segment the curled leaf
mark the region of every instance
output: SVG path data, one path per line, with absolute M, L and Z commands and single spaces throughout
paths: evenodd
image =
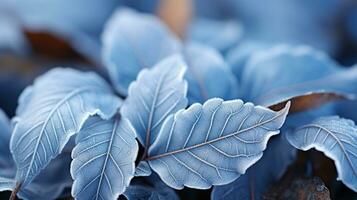
M 353 121 L 346 119 L 340 118 L 336 116 L 330 117 L 322 117 L 306 125 L 300 127 L 294 132 L 290 132 L 286 135 L 289 142 L 296 148 L 306 151 L 312 148 L 314 148 L 324 153 L 325 155 L 334 160 L 338 175 L 338 180 L 340 180 L 350 188 L 355 191 L 357 191 L 357 152 L 357 128 Z
M 227 184 L 233 181 L 241 175 L 245 173 L 248 168 L 260 159 L 270 137 L 279 133 L 279 129 L 283 124 L 289 108 L 289 104 L 279 112 L 275 112 L 265 108 L 248 103 L 244 104 L 241 100 L 224 101 L 220 99 L 210 99 L 202 105 L 200 104 L 194 104 L 186 110 L 181 110 L 175 114 L 166 119 L 160 132 L 156 140 L 149 149 L 149 156 L 147 159 L 152 168 L 166 184 L 176 189 L 181 189 L 185 186 L 194 188 L 207 189 L 214 185 L 220 185 Z

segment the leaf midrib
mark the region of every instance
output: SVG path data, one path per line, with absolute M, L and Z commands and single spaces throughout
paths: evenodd
M 64 103 L 71 98 L 85 91 L 90 90 L 93 88 L 91 87 L 82 87 L 73 91 L 69 94 L 64 97 L 61 101 L 56 104 L 54 108 L 53 108 L 44 122 L 41 129 L 40 134 L 38 137 L 35 148 L 34 147 L 33 153 L 30 164 L 28 167 L 25 178 L 23 179 L 26 180 L 29 176 L 29 174 L 31 170 L 35 159 L 36 153 L 38 149 L 45 129 L 50 119 L 57 109 Z
M 351 160 L 344 147 L 342 143 L 339 139 L 333 132 L 322 126 L 317 124 L 309 124 L 311 125 L 307 125 L 303 126 L 297 130 L 300 130 L 304 128 L 319 128 L 327 132 L 327 134 L 331 135 L 336 141 L 342 150 L 349 164 L 352 169 L 352 170 L 356 177 L 357 177 L 357 172 L 353 165 Z
M 102 180 L 104 176 L 105 171 L 107 167 L 107 163 L 110 155 L 111 155 L 112 146 L 115 134 L 118 127 L 118 123 L 119 119 L 115 119 L 115 121 L 112 132 L 111 131 L 111 136 L 110 140 L 106 154 L 106 157 L 102 167 L 102 171 L 101 172 L 100 177 L 96 194 L 96 199 L 98 199 L 100 191 L 100 189 L 102 186 Z M 108 184 L 110 184 L 109 182 Z
M 277 115 L 270 119 L 252 126 L 248 128 L 231 133 L 221 137 L 216 138 L 212 140 L 198 144 L 181 149 L 168 152 L 161 154 L 156 155 L 148 157 L 146 160 L 149 160 L 147 161 L 158 159 L 167 156 L 180 153 L 193 149 L 201 147 L 205 145 L 209 144 L 225 139 L 241 133 L 245 132 L 263 125 L 272 121 L 284 114 L 286 110 L 286 108 L 282 109 L 284 110 L 279 111 L 279 112 Z

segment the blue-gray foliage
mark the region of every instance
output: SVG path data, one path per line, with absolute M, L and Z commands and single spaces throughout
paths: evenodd
M 291 145 L 287 141 L 281 134 L 275 138 L 272 138 L 268 145 L 267 149 L 264 152 L 263 156 L 257 163 L 247 170 L 247 172 L 232 183 L 226 185 L 213 187 L 211 195 L 211 199 L 216 200 L 222 199 L 229 200 L 239 199 L 242 200 L 249 200 L 253 198 L 259 200 L 263 199 L 263 195 L 266 190 L 282 176 L 286 169 L 292 161 L 294 161 L 296 153 L 296 149 Z
M 137 75 L 141 69 L 153 67 L 157 62 L 166 57 L 179 52 L 181 44 L 178 40 L 159 19 L 154 16 L 147 14 L 142 14 L 130 9 L 119 9 L 114 14 L 106 25 L 106 27 L 102 37 L 103 43 L 103 58 L 109 73 L 112 82 L 117 91 L 127 96 L 127 90 L 131 82 L 135 80 Z
M 140 143 L 145 146 L 153 143 L 157 136 L 163 122 L 166 118 L 168 116 L 187 106 L 187 100 L 186 96 L 187 90 L 187 83 L 183 78 L 187 67 L 181 57 L 176 55 L 165 59 L 151 69 L 143 69 L 139 74 L 136 81 L 132 82 L 129 88 L 129 94 L 123 105 L 121 112 L 122 115 L 130 120 L 137 132 Z
M 190 25 L 188 29 L 188 37 L 187 35 L 189 41 L 194 41 L 202 43 L 211 46 L 219 51 L 224 54 L 236 45 L 242 38 L 243 32 L 243 28 L 241 24 L 233 20 L 229 20 L 225 21 L 202 18 L 200 19 L 195 19 Z
M 119 195 L 123 193 L 134 175 L 135 167 L 135 161 L 138 151 L 138 145 L 135 139 L 136 135 L 135 130 L 127 119 L 116 116 L 109 120 L 104 120 L 97 116 L 88 119 L 81 131 L 77 134 L 76 145 L 72 152 L 71 174 L 74 180 L 72 191 L 72 196 L 78 199 L 111 199 L 116 200 Z
M 189 98 L 190 103 L 198 102 L 202 103 L 210 98 L 217 97 L 228 99 L 236 98 L 238 92 L 236 82 L 237 82 L 230 69 L 218 51 L 209 45 L 197 44 L 197 42 L 182 42 L 172 33 L 168 29 L 159 19 L 152 15 L 143 14 L 127 9 L 119 9 L 113 16 L 107 24 L 103 37 L 103 57 L 112 82 L 117 91 L 123 95 L 127 95 L 129 86 L 143 68 L 151 68 L 161 60 L 174 54 L 178 54 L 182 53 L 187 64 L 187 70 L 186 77 L 188 82 Z
M 338 174 L 338 180 L 340 180 L 350 188 L 355 191 L 357 191 L 357 140 L 357 127 L 352 120 L 344 119 L 337 116 L 333 116 L 329 117 L 322 117 L 317 119 L 310 123 L 297 128 L 295 132 L 289 132 L 286 136 L 289 142 L 295 147 L 305 151 L 314 148 L 324 153 L 325 155 L 334 160 Z
M 153 174 L 149 177 L 141 178 L 136 180 L 134 179 L 131 183 L 131 184 L 125 192 L 124 195 L 128 200 L 158 200 L 165 199 L 174 200 L 178 200 L 179 198 L 174 190 L 161 181 L 159 177 L 155 174 Z
M 277 112 L 249 103 L 244 104 L 241 100 L 224 101 L 221 99 L 212 99 L 202 104 L 194 104 L 186 110 L 181 110 L 175 114 L 166 119 L 157 139 L 152 145 L 149 150 L 149 164 L 165 183 L 174 188 L 181 189 L 185 186 L 194 188 L 207 189 L 214 185 L 220 185 L 230 183 L 241 175 L 245 173 L 248 168 L 260 159 L 270 137 L 279 133 L 279 129 L 283 124 L 289 109 L 289 102 L 285 108 Z
M 19 105 L 14 122 L 14 129 L 10 144 L 10 149 L 18 169 L 16 177 L 17 182 L 21 183 L 22 187 L 26 187 L 49 163 L 52 159 L 59 155 L 72 135 L 78 132 L 87 118 L 92 115 L 98 114 L 103 118 L 107 119 L 114 115 L 122 101 L 112 93 L 111 89 L 103 79 L 93 73 L 85 73 L 69 69 L 63 69 L 59 68 L 51 71 L 36 80 L 33 86 L 28 86 L 19 99 Z
M 238 84 L 236 79 L 233 75 L 223 58 L 216 50 L 209 46 L 193 42 L 188 44 L 187 44 L 184 50 L 186 61 L 188 66 L 187 73 L 185 77 L 188 82 L 188 97 L 190 104 L 196 103 L 197 102 L 202 103 L 206 101 L 211 98 L 218 97 L 223 98 L 227 100 L 233 99 L 238 97 Z
M 291 46 L 297 41 L 313 44 L 331 52 L 336 46 L 329 28 L 325 29 L 328 34 L 306 34 L 299 37 L 290 37 L 302 31 L 321 33 L 323 29 L 315 23 L 323 19 L 332 19 L 341 4 L 334 0 L 318 0 L 312 7 L 326 4 L 329 12 L 313 13 L 309 9 L 302 18 L 300 12 L 289 12 L 294 4 L 298 11 L 308 9 L 302 4 L 277 0 L 268 6 L 256 3 L 251 7 L 241 1 L 222 0 L 222 4 L 213 9 L 211 0 L 204 1 L 204 9 L 226 11 L 223 15 L 218 13 L 212 18 L 194 17 L 187 26 L 186 35 L 177 37 L 159 16 L 138 11 L 153 12 L 159 1 L 129 0 L 103 2 L 96 0 L 90 2 L 79 0 L 72 4 L 67 0 L 47 2 L 29 0 L 20 4 L 7 0 L 1 0 L 0 11 L 14 11 L 0 13 L 0 26 L 5 30 L 0 33 L 0 53 L 8 50 L 25 54 L 30 49 L 23 31 L 48 33 L 68 43 L 74 50 L 92 61 L 99 61 L 100 54 L 112 85 L 94 73 L 62 68 L 53 69 L 36 79 L 33 85 L 26 88 L 19 98 L 16 113 L 11 122 L 0 109 L 0 191 L 13 190 L 20 199 L 50 200 L 72 195 L 76 199 L 117 199 L 121 195 L 129 199 L 179 199 L 174 189 L 192 188 L 199 189 L 212 188 L 211 199 L 260 199 L 270 186 L 279 179 L 296 156 L 296 148 L 305 151 L 314 147 L 335 161 L 339 179 L 352 190 L 357 191 L 357 129 L 356 124 L 357 66 L 344 67 L 325 54 L 308 46 Z M 344 25 L 351 38 L 355 37 L 356 10 L 352 9 L 344 16 L 348 21 Z M 229 13 L 238 10 L 243 22 L 218 20 L 238 13 Z M 300 24 L 304 25 L 281 30 L 281 24 Z M 129 5 L 137 9 L 117 8 L 119 5 Z M 310 24 L 304 22 L 312 16 L 316 17 Z M 277 3 L 282 4 L 278 9 L 269 9 Z M 284 135 L 274 136 L 268 146 L 268 140 L 281 131 Z M 286 41 L 284 45 L 277 45 L 277 41 Z M 196 5 L 202 5 L 201 0 L 195 0 Z M 70 8 L 74 6 L 79 7 L 73 12 Z M 195 9 L 200 14 L 202 6 Z M 42 12 L 36 12 L 40 4 Z M 336 103 L 331 100 L 346 100 Z M 263 23 L 266 17 L 271 21 Z M 287 11 L 290 15 L 282 18 Z M 270 31 L 260 31 L 264 27 Z M 118 95 L 127 98 L 122 100 Z
M 357 84 L 357 68 L 346 69 L 341 67 L 325 54 L 305 46 L 292 47 L 284 45 L 280 45 L 270 49 L 265 52 L 261 52 L 253 55 L 247 63 L 242 71 L 241 89 L 244 94 L 245 99 L 260 105 L 269 106 L 274 105 L 293 98 L 312 94 L 330 94 L 339 95 L 345 98 L 356 98 L 357 90 L 352 86 Z M 322 95 L 321 98 L 325 97 Z
M 65 188 L 71 187 L 72 183 L 72 180 L 70 176 L 69 169 L 71 158 L 69 154 L 65 152 L 50 162 L 50 164 L 25 188 L 21 188 L 18 195 L 21 199 L 38 199 L 42 200 L 55 199 L 60 196 Z M 1 141 L 0 162 L 0 169 L 1 167 L 0 176 L 0 190 L 11 190 L 15 187 L 16 183 L 15 177 L 16 175 L 16 167 L 11 155 L 9 148 L 9 143 L 11 134 L 11 130 L 9 121 L 3 112 L 0 109 L 0 125 L 1 129 L 0 134 Z

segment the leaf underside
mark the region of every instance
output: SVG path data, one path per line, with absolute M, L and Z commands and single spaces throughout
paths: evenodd
M 331 117 L 322 117 L 317 119 L 311 123 L 300 127 L 297 130 L 286 135 L 289 142 L 294 146 L 299 149 L 306 151 L 312 148 L 316 148 L 317 150 L 322 151 L 325 155 L 334 160 L 338 174 L 338 179 L 340 180 L 350 188 L 356 192 L 357 190 L 357 128 L 353 121 L 337 117 L 336 115 Z

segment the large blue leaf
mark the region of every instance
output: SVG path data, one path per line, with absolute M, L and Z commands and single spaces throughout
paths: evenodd
M 36 80 L 34 85 L 27 88 L 20 97 L 17 115 L 14 119 L 15 128 L 10 143 L 10 149 L 18 169 L 16 180 L 24 187 L 32 181 L 48 163 L 60 153 L 72 135 L 78 132 L 87 118 L 91 115 L 98 114 L 103 118 L 107 119 L 114 115 L 121 103 L 120 99 L 113 95 L 111 89 L 106 82 L 94 73 L 85 73 L 69 69 L 59 69 L 52 70 Z
M 247 100 L 252 101 L 255 103 L 266 106 L 272 106 L 291 99 L 309 96 L 314 97 L 302 105 L 308 108 L 315 106 L 329 100 L 342 97 L 347 98 L 354 98 L 355 88 L 351 87 L 357 83 L 357 67 L 347 71 L 340 67 L 333 61 L 324 54 L 307 47 L 302 46 L 298 47 L 292 47 L 283 45 L 272 48 L 266 52 L 258 53 L 251 58 L 243 71 L 242 82 L 242 90 Z M 293 100 L 292 105 L 292 110 L 296 109 Z
M 156 174 L 153 174 L 149 177 L 134 179 L 131 183 L 127 190 L 125 191 L 124 196 L 129 200 L 158 200 L 162 199 L 175 200 L 179 200 L 179 198 L 173 189 L 164 184 Z
M 181 45 L 178 40 L 159 19 L 152 15 L 139 13 L 133 10 L 127 9 L 120 9 L 116 11 L 107 24 L 102 38 L 103 42 L 103 55 L 105 64 L 109 72 L 112 82 L 117 90 L 126 96 L 129 84 L 134 80 L 141 69 L 154 66 L 157 62 L 166 57 L 180 51 Z
M 289 104 L 279 112 L 275 112 L 265 108 L 248 103 L 244 104 L 241 100 L 224 101 L 216 98 L 207 101 L 202 105 L 197 103 L 193 105 L 186 110 L 181 110 L 175 114 L 166 119 L 156 140 L 149 149 L 149 163 L 152 168 L 161 178 L 169 186 L 177 189 L 181 189 L 185 186 L 202 189 L 206 189 L 214 185 L 221 185 L 230 183 L 244 173 L 247 169 L 261 158 L 269 138 L 274 135 L 279 133 L 279 129 L 283 124 L 289 108 Z
M 338 180 L 340 180 L 350 188 L 356 192 L 357 190 L 357 128 L 353 121 L 346 119 L 340 118 L 336 116 L 324 117 L 317 119 L 309 124 L 300 127 L 294 132 L 290 132 L 286 135 L 289 142 L 295 147 L 305 151 L 314 148 L 324 153 L 325 155 L 334 160 L 338 174 Z
M 221 186 L 215 186 L 212 191 L 211 195 L 211 199 L 216 200 L 220 199 L 231 200 L 237 199 L 242 200 L 247 200 L 254 199 L 258 200 L 263 199 L 262 196 L 267 189 L 283 175 L 289 164 L 294 160 L 296 153 L 296 149 L 288 143 L 284 137 L 280 135 L 278 138 L 272 138 L 267 148 L 264 152 L 263 157 L 258 162 L 248 169 L 246 173 L 233 182 L 229 184 Z
M 41 199 L 45 200 L 52 199 L 56 199 L 66 187 L 71 187 L 72 181 L 69 171 L 69 167 L 71 160 L 71 156 L 67 153 L 61 153 L 56 159 L 52 160 L 48 166 L 25 188 L 23 188 L 19 191 L 18 196 L 22 199 Z M 11 155 L 9 148 L 10 135 L 11 131 L 10 125 L 9 121 L 4 114 L 0 111 L 0 169 L 0 177 L 7 181 L 0 184 L 0 190 L 12 190 L 15 185 L 16 167 Z
M 134 175 L 135 167 L 135 161 L 138 151 L 138 145 L 135 139 L 136 135 L 135 130 L 127 119 L 116 116 L 110 120 L 104 120 L 97 116 L 88 119 L 82 130 L 79 132 L 76 140 L 77 144 L 72 153 L 73 161 L 71 165 L 71 174 L 74 180 L 72 191 L 72 195 L 77 199 L 116 199 L 122 194 Z
M 243 33 L 243 28 L 240 24 L 233 20 L 229 21 L 223 21 L 208 19 L 200 18 L 202 19 L 197 19 L 192 22 L 189 28 L 188 33 L 188 40 L 192 41 L 196 41 L 210 46 L 216 49 L 222 53 L 226 52 L 231 48 L 236 45 L 241 38 Z
M 138 135 L 138 139 L 145 148 L 144 153 L 144 157 L 147 155 L 147 150 L 156 138 L 163 122 L 166 118 L 168 116 L 187 106 L 187 100 L 186 96 L 187 90 L 187 84 L 183 77 L 187 67 L 180 56 L 175 55 L 165 59 L 157 64 L 153 69 L 143 69 L 139 74 L 137 80 L 130 85 L 128 97 L 125 102 L 121 110 L 121 114 L 128 119 L 133 125 Z M 136 176 L 146 176 L 151 174 L 151 171 L 147 163 L 140 163 L 136 171 Z
M 188 90 L 188 96 L 190 104 L 197 103 L 197 102 L 202 103 L 211 98 L 217 97 L 222 98 L 226 100 L 237 98 L 238 92 L 238 84 L 235 78 L 230 69 L 220 54 L 216 50 L 211 47 L 202 44 L 196 43 L 190 43 L 186 45 L 185 52 L 185 58 L 188 65 L 188 70 L 185 77 L 187 79 L 189 87 Z
M 187 101 L 186 97 L 187 89 L 187 83 L 183 78 L 187 67 L 180 56 L 170 56 L 159 63 L 151 69 L 143 69 L 139 74 L 136 81 L 131 84 L 129 88 L 129 94 L 121 109 L 121 114 L 129 120 L 137 132 L 139 142 L 147 148 L 156 138 L 163 122 L 166 118 L 168 116 L 187 106 Z

